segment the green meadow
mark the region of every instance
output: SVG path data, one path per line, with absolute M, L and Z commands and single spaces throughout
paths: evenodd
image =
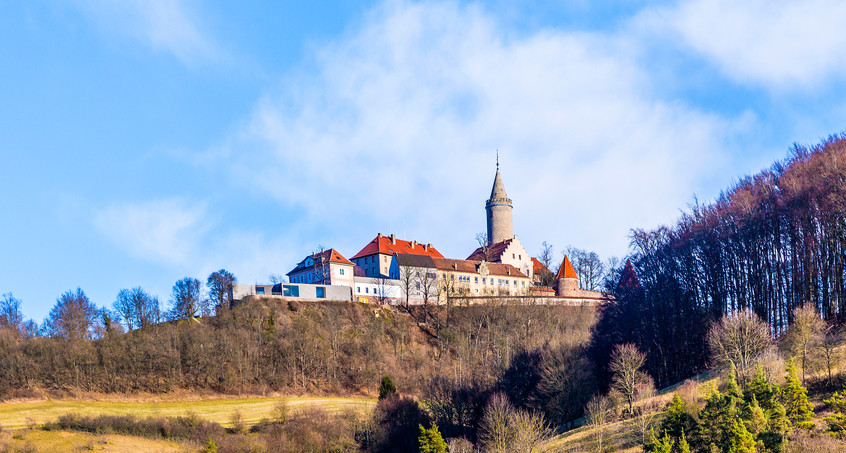
M 75 413 L 86 415 L 122 415 L 131 414 L 139 417 L 162 416 L 180 416 L 192 412 L 205 419 L 228 427 L 233 412 L 240 411 L 242 421 L 247 424 L 253 424 L 264 418 L 271 418 L 274 406 L 282 399 L 286 400 L 289 408 L 293 412 L 308 407 L 318 407 L 331 412 L 341 412 L 349 410 L 364 412 L 372 410 L 375 406 L 376 398 L 309 397 L 256 397 L 250 398 L 142 402 L 106 401 L 50 400 L 26 402 L 12 402 L 0 403 L 0 425 L 4 428 L 22 428 L 34 424 L 40 424 L 54 420 L 62 414 Z

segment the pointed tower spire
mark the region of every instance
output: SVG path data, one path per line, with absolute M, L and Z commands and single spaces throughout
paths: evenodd
M 556 276 L 555 282 L 556 286 L 556 296 L 563 297 L 576 297 L 579 293 L 579 281 L 578 276 L 567 255 L 565 255 L 561 265 Z
M 623 271 L 622 271 L 620 279 L 617 286 L 617 290 L 630 289 L 636 289 L 641 287 L 640 283 L 632 264 L 630 260 L 627 260 L 626 264 Z
M 499 169 L 499 158 L 497 149 L 496 168 L 495 178 L 490 197 L 487 201 L 486 205 L 487 217 L 487 227 L 488 245 L 492 245 L 513 238 L 512 210 L 513 206 L 511 201 L 507 196 L 502 180 Z

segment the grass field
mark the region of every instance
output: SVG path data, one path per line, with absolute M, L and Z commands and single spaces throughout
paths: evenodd
M 60 431 L 24 430 L 16 433 L 6 432 L 0 433 L 0 451 L 34 451 L 46 453 L 60 453 L 78 451 L 115 452 L 139 453 L 144 452 L 175 452 L 196 451 L 197 449 L 180 443 L 163 440 L 121 435 L 96 435 L 78 432 Z
M 264 418 L 270 418 L 273 408 L 282 397 L 256 397 L 235 399 L 212 399 L 156 402 L 130 402 L 59 400 L 50 400 L 27 402 L 14 402 L 0 403 L 0 427 L 13 429 L 26 427 L 32 424 L 40 424 L 54 420 L 61 415 L 68 413 L 77 413 L 85 415 L 95 415 L 99 414 L 118 415 L 132 414 L 140 417 L 155 416 L 180 416 L 192 411 L 202 418 L 219 423 L 225 426 L 229 425 L 231 415 L 236 411 L 240 411 L 244 423 L 253 424 Z M 375 407 L 376 399 L 366 398 L 306 397 L 285 397 L 292 412 L 305 407 L 319 407 L 331 412 L 339 412 L 347 410 L 370 411 Z

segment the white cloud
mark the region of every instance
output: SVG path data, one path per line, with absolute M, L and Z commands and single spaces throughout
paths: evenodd
M 449 255 L 460 257 L 472 250 L 474 233 L 484 230 L 484 205 L 493 179 L 494 149 L 501 149 L 504 183 L 515 204 L 515 231 L 534 253 L 542 240 L 594 249 L 606 255 L 625 253 L 629 228 L 671 221 L 690 198 L 704 175 L 713 175 L 724 166 L 726 143 L 732 131 L 728 120 L 654 96 L 648 72 L 636 59 L 637 51 L 625 37 L 549 30 L 523 36 L 505 29 L 490 13 L 477 6 L 462 7 L 451 3 L 424 4 L 391 2 L 375 10 L 338 42 L 319 49 L 312 66 L 284 79 L 281 89 L 263 97 L 239 136 L 227 138 L 214 154 L 245 183 L 260 187 L 301 216 L 290 221 L 299 231 L 319 227 L 322 236 L 304 234 L 303 241 L 321 242 L 352 255 L 378 231 L 396 233 L 435 244 Z
M 188 63 L 217 57 L 217 51 L 212 41 L 200 28 L 197 15 L 185 0 L 95 0 L 76 3 L 102 27 L 111 33 L 127 35 L 144 43 L 156 50 L 171 53 L 184 62 Z
M 166 199 L 140 203 L 115 205 L 107 208 L 96 214 L 93 220 L 95 227 L 117 245 L 136 257 L 156 263 L 177 266 L 184 265 L 193 260 L 199 250 L 200 240 L 209 227 L 205 205 L 190 205 L 181 199 Z
M 696 50 L 718 66 L 722 72 L 734 80 L 746 83 L 761 84 L 769 88 L 810 88 L 832 77 L 843 77 L 846 73 L 846 60 L 840 57 L 846 53 L 846 34 L 842 31 L 846 20 L 846 3 L 836 0 L 812 0 L 808 1 L 760 0 L 739 1 L 723 0 L 693 0 L 668 8 L 649 10 L 642 14 L 641 20 L 646 26 L 668 33 L 666 39 L 671 42 L 679 41 Z

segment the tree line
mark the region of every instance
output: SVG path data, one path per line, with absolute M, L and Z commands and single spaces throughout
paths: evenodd
M 841 320 L 846 310 L 846 150 L 846 135 L 840 134 L 811 147 L 794 145 L 788 158 L 753 176 L 743 178 L 711 203 L 694 203 L 675 224 L 651 230 L 634 230 L 631 234 L 631 260 L 640 283 L 640 288 L 622 288 L 614 293 L 617 300 L 605 313 L 598 327 L 595 348 L 602 364 L 607 364 L 611 345 L 632 342 L 647 353 L 647 367 L 660 385 L 672 383 L 703 370 L 707 364 L 708 350 L 706 339 L 708 328 L 724 314 L 747 308 L 768 324 L 774 335 L 781 335 L 794 320 L 792 315 L 797 307 L 813 306 L 824 320 Z

